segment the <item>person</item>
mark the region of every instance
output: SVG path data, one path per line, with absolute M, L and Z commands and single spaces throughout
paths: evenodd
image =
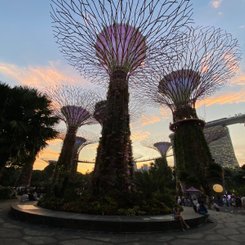
M 20 202 L 27 202 L 29 199 L 29 197 L 27 193 L 23 193 L 20 198 Z
M 197 213 L 198 208 L 199 204 L 197 199 L 195 198 L 193 198 L 192 201 L 192 206 L 195 212 Z
M 185 230 L 190 228 L 188 224 L 186 223 L 181 214 L 181 213 L 183 210 L 184 209 L 180 206 L 176 204 L 174 207 L 173 211 L 174 219 L 180 224 L 182 231 L 186 231 Z
M 244 209 L 245 207 L 245 196 L 242 196 L 241 199 L 241 204 Z

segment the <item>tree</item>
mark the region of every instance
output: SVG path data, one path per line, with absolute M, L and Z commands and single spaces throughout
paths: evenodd
M 4 126 L 6 123 L 4 116 L 4 112 L 5 114 L 7 100 L 11 91 L 11 89 L 8 85 L 1 83 L 0 84 L 0 178 L 1 176 L 1 171 L 5 165 L 10 156 L 11 149 L 8 145 L 4 144 L 7 142 L 5 142 L 7 138 L 5 137 L 6 135 L 5 131 Z
M 167 164 L 166 157 L 163 157 L 156 159 L 154 163 L 150 165 L 149 171 L 135 172 L 135 184 L 137 192 L 142 193 L 142 200 L 151 203 L 154 205 L 158 202 L 164 203 L 167 207 L 171 207 L 174 203 L 175 193 L 175 182 L 171 168 Z
M 31 174 L 37 153 L 47 145 L 46 141 L 55 138 L 57 133 L 52 127 L 58 122 L 58 118 L 52 115 L 53 112 L 50 106 L 52 102 L 44 95 L 43 95 L 35 89 L 31 88 L 18 86 L 10 89 L 8 97 L 5 101 L 5 105 L 4 111 L 2 114 L 2 125 L 1 144 L 5 145 L 4 151 L 8 153 L 8 159 L 11 165 L 18 165 L 22 167 L 22 171 L 18 183 L 20 185 L 29 185 L 31 180 Z

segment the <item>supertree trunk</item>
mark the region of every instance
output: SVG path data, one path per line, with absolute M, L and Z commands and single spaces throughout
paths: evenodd
M 210 165 L 213 161 L 211 154 L 204 136 L 203 130 L 204 122 L 196 118 L 192 118 L 179 121 L 171 126 L 172 131 L 174 128 L 174 150 L 176 169 L 176 179 L 179 184 L 182 188 L 188 188 L 193 186 L 202 190 L 207 194 L 209 193 L 209 187 L 207 183 L 207 172 Z
M 128 84 L 127 74 L 122 71 L 118 70 L 111 73 L 109 88 L 107 96 L 107 115 L 103 124 L 102 135 L 99 146 L 93 175 L 92 184 L 93 193 L 98 194 L 102 196 L 106 194 L 119 193 L 123 193 L 128 192 L 130 187 L 129 168 L 129 160 L 128 153 L 131 147 L 130 140 L 129 116 L 128 105 L 129 101 Z
M 69 180 L 70 175 L 71 177 L 71 173 L 73 162 L 73 150 L 75 142 L 76 137 L 77 127 L 68 126 L 67 132 L 63 143 L 61 153 L 57 162 L 53 178 L 53 189 L 55 196 L 59 197 L 63 196 L 65 190 Z
M 130 139 L 130 133 L 128 136 L 128 143 L 126 151 L 127 158 L 128 164 L 129 171 L 128 169 L 129 175 L 129 181 L 130 185 L 129 187 L 132 192 L 134 189 L 134 165 L 132 145 L 132 141 Z
M 72 161 L 71 172 L 71 176 L 74 176 L 77 172 L 78 162 L 79 158 L 79 154 L 77 153 L 73 155 L 74 157 Z

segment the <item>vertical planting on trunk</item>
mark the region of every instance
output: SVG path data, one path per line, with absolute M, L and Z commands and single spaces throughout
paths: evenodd
M 108 194 L 108 191 L 116 190 L 118 193 L 123 192 L 128 192 L 130 184 L 129 175 L 129 160 L 128 153 L 131 146 L 129 139 L 130 139 L 129 119 L 128 104 L 129 99 L 127 74 L 123 71 L 117 70 L 111 75 L 109 88 L 107 98 L 107 107 L 105 119 L 103 123 L 102 136 L 100 140 L 100 147 L 99 145 L 96 161 L 96 167 L 93 176 L 93 192 L 95 193 Z

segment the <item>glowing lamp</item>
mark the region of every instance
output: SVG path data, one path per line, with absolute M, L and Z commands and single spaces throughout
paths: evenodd
M 223 191 L 223 186 L 219 184 L 214 184 L 213 186 L 213 190 L 218 193 L 224 192 Z
M 105 27 L 101 33 L 97 35 L 97 40 L 95 46 L 96 51 L 96 55 L 103 67 L 110 72 L 117 69 L 122 69 L 127 72 L 131 72 L 141 65 L 142 65 L 146 56 L 146 46 L 145 37 L 140 33 L 138 29 L 126 24 L 114 24 L 110 26 Z

